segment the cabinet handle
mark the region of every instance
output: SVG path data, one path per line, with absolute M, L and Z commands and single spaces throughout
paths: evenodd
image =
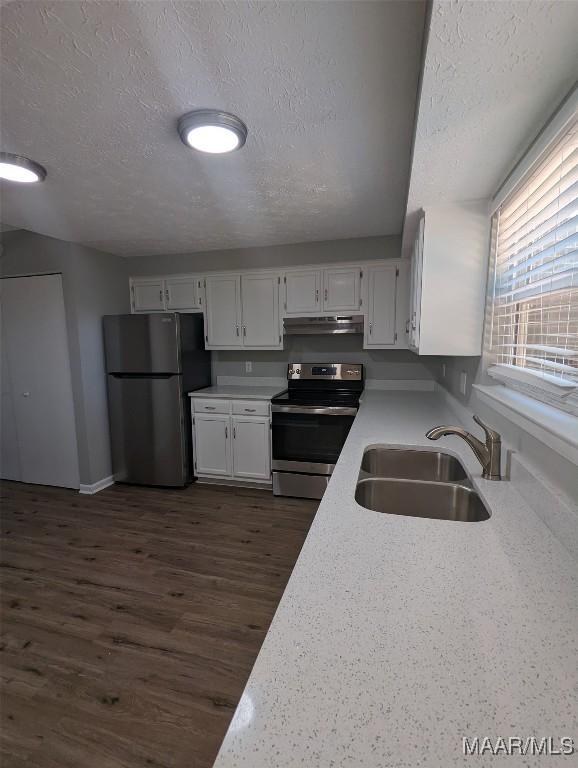
M 165 295 L 167 303 L 168 302 L 170 302 L 170 296 L 168 287 L 165 291 Z
M 161 303 L 163 300 L 163 291 L 161 288 L 159 292 L 160 298 Z
M 236 336 L 239 337 L 239 327 L 237 324 L 236 329 Z
M 236 428 L 234 425 L 233 430 L 233 438 L 236 439 Z
M 410 320 L 408 319 L 405 326 L 405 331 L 407 335 L 409 332 Z
M 249 413 L 253 413 L 257 410 L 254 408 L 244 408 L 244 411 Z
M 243 326 L 243 335 L 245 338 L 247 334 L 246 333 L 246 326 Z
M 225 427 L 225 438 L 228 439 L 228 428 L 226 424 Z
M 324 300 L 327 301 L 328 299 L 328 292 L 327 287 L 324 291 Z
M 317 304 L 319 300 L 319 289 L 316 289 L 315 294 L 315 300 Z
M 371 322 L 369 325 L 369 331 L 370 335 L 372 335 L 372 331 L 373 325 Z
M 205 406 L 205 410 L 215 410 L 215 407 L 209 406 Z

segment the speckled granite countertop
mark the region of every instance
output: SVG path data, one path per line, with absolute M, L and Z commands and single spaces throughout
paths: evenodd
M 426 430 L 437 423 L 457 423 L 436 393 L 366 392 L 361 408 L 268 633 L 215 764 L 215 768 L 441 768 L 472 765 L 551 765 L 550 757 L 463 757 L 462 737 L 571 736 L 578 747 L 578 564 L 509 484 L 480 480 L 478 465 L 466 444 L 456 438 L 442 438 L 434 447 L 459 455 L 493 514 L 482 523 L 464 523 L 379 514 L 359 507 L 353 497 L 363 449 L 373 443 L 434 446 L 423 437 Z M 575 757 L 558 757 L 557 765 L 575 765 Z
M 276 395 L 282 391 L 284 387 L 249 386 L 215 385 L 204 389 L 192 391 L 188 393 L 189 397 L 221 398 L 236 399 L 270 400 Z

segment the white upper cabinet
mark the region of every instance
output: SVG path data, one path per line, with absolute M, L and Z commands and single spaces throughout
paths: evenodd
M 284 278 L 285 290 L 284 315 L 307 315 L 325 312 L 359 311 L 360 307 L 360 297 L 361 267 L 333 267 L 323 270 L 308 269 L 287 271 Z
M 322 271 L 306 269 L 286 272 L 284 279 L 285 291 L 285 315 L 304 315 L 321 311 Z
M 136 278 L 131 280 L 131 304 L 133 312 L 145 312 L 164 311 L 165 305 L 164 282 L 162 278 Z
M 132 312 L 178 311 L 203 311 L 205 319 L 205 345 L 207 349 L 224 350 L 231 349 L 270 350 L 283 348 L 283 316 L 362 315 L 364 320 L 363 348 L 407 348 L 410 311 L 409 306 L 409 260 L 398 259 L 393 261 L 382 260 L 367 263 L 339 264 L 283 270 L 245 270 L 234 273 L 211 273 L 203 275 L 171 275 L 158 278 L 148 277 L 131 278 Z M 417 304 L 417 316 L 422 306 L 421 284 L 414 279 L 412 309 Z
M 486 202 L 471 203 L 441 205 L 428 208 L 422 214 L 418 235 L 414 246 L 410 295 L 410 348 L 421 355 L 474 356 L 481 355 L 489 247 L 490 225 Z
M 131 288 L 131 307 L 133 312 L 180 311 L 178 312 L 197 311 L 201 309 L 201 293 L 199 289 L 199 277 L 191 275 L 164 277 L 149 278 L 132 278 L 130 282 Z
M 360 295 L 361 269 L 357 267 L 349 267 L 345 268 L 333 268 L 324 270 L 323 310 L 328 312 L 357 311 L 360 307 Z
M 242 347 L 241 327 L 242 323 L 241 302 L 241 280 L 240 275 L 236 275 L 216 275 L 208 276 L 205 281 L 206 304 L 205 311 L 205 318 L 206 348 L 227 348 Z
M 267 349 L 282 347 L 282 337 L 280 327 L 279 300 L 280 280 L 279 274 L 265 273 L 250 273 L 242 276 L 241 282 L 243 343 L 244 348 L 260 348 Z
M 171 277 L 165 279 L 165 306 L 168 311 L 177 311 L 196 310 L 200 309 L 197 290 L 198 278 L 195 276 L 185 276 L 183 277 Z
M 364 347 L 383 347 L 394 346 L 397 340 L 396 329 L 396 303 L 398 268 L 396 264 L 384 265 L 367 268 L 368 292 L 367 321 L 365 325 Z

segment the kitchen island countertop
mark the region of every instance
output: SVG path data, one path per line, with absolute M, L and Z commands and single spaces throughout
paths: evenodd
M 437 393 L 366 391 L 362 404 L 216 760 L 215 768 L 445 768 L 452 766 L 518 764 L 532 766 L 551 764 L 550 757 L 464 757 L 462 738 L 505 737 L 572 737 L 578 749 L 578 563 L 509 483 L 481 480 L 479 466 L 465 442 L 449 436 L 431 444 L 423 434 L 439 423 L 460 423 Z M 373 444 L 422 446 L 459 456 L 493 515 L 486 522 L 468 523 L 382 514 L 361 508 L 353 498 L 363 450 Z M 575 756 L 557 759 L 561 766 L 574 764 Z

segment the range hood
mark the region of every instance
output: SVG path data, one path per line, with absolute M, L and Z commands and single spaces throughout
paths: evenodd
M 299 317 L 284 318 L 284 335 L 319 335 L 342 334 L 363 334 L 364 330 L 364 315 L 330 315 L 332 316 L 311 317 L 307 316 Z

